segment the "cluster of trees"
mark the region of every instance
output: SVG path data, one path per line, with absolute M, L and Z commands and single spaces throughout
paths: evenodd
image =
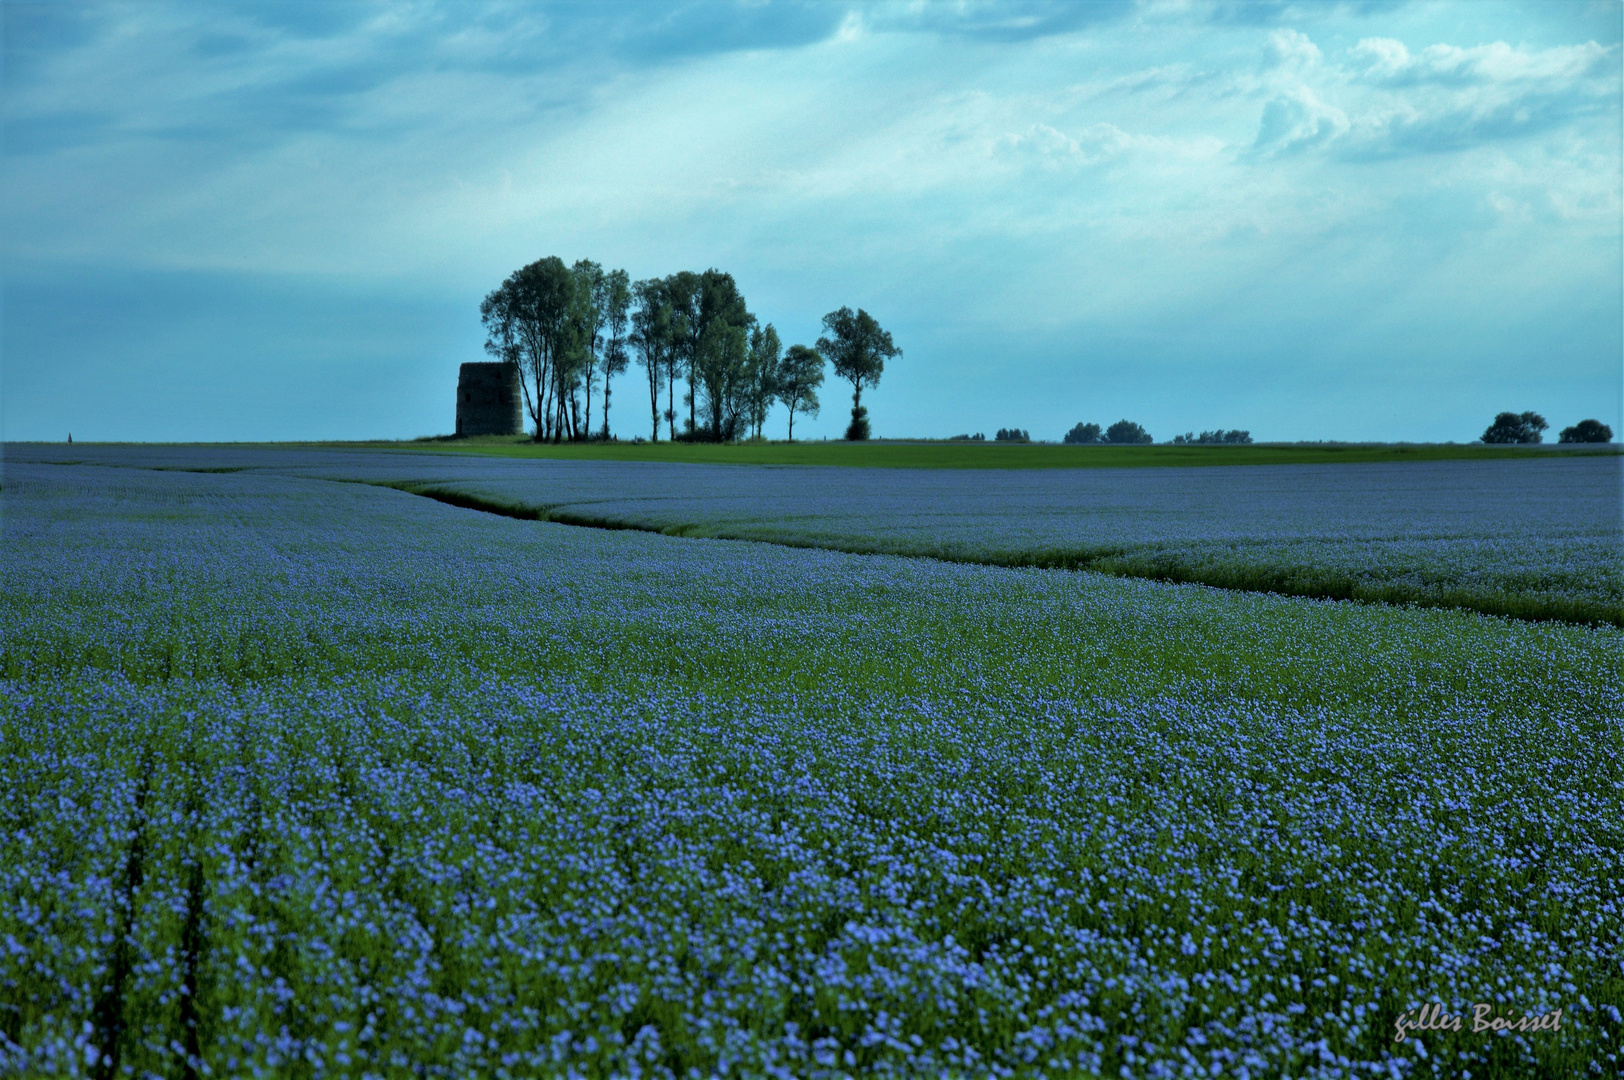
M 501 361 L 518 365 L 522 373 L 526 409 L 536 428 L 536 439 L 585 439 L 591 432 L 593 391 L 600 385 L 604 386 L 603 433 L 607 437 L 609 418 L 608 381 L 627 367 L 627 331 L 631 294 L 627 273 L 621 269 L 607 273 L 595 262 L 581 259 L 570 268 L 556 257 L 535 261 L 512 274 L 481 302 L 481 318 L 487 332 L 486 351 Z
M 1008 442 L 1025 443 L 1030 442 L 1030 436 L 1026 430 L 1017 428 L 999 428 L 995 435 L 995 441 L 1002 442 Z
M 1139 424 L 1123 419 L 1113 424 L 1102 432 L 1100 425 L 1092 423 L 1077 423 L 1063 438 L 1063 443 L 1070 445 L 1095 445 L 1099 444 L 1132 445 L 1151 444 L 1153 437 Z
M 1559 443 L 1607 443 L 1612 440 L 1613 432 L 1609 426 L 1595 419 L 1586 419 L 1561 430 L 1559 437 Z
M 1176 445 L 1219 445 L 1223 444 L 1240 445 L 1251 444 L 1253 440 L 1248 430 L 1230 430 L 1218 429 L 1214 431 L 1204 431 L 1198 435 L 1192 432 L 1175 436 L 1172 442 Z
M 1518 414 L 1510 412 L 1499 413 L 1483 435 L 1481 441 L 1491 444 L 1536 444 L 1542 442 L 1542 432 L 1549 426 L 1546 420 L 1536 412 L 1529 411 Z
M 818 415 L 826 361 L 854 386 L 853 410 L 847 438 L 868 439 L 871 430 L 860 395 L 879 382 L 886 360 L 902 355 L 889 336 L 867 312 L 843 307 L 823 317 L 824 335 L 812 346 L 796 344 L 784 349 L 776 328 L 750 313 L 732 275 L 713 269 L 631 282 L 625 270 L 604 271 L 596 262 L 582 259 L 569 268 L 557 257 L 546 257 L 516 271 L 482 301 L 481 316 L 487 333 L 486 352 L 521 369 L 525 403 L 539 442 L 609 438 L 610 381 L 635 361 L 646 376 L 651 414 L 651 439 L 658 442 L 662 418 L 670 437 L 725 441 L 759 435 L 772 404 L 781 402 L 788 409 L 791 440 L 796 413 Z M 592 433 L 592 395 L 602 385 L 603 421 L 600 433 Z M 687 413 L 680 436 L 676 383 L 686 383 L 681 399 Z
M 1481 437 L 1481 441 L 1487 444 L 1540 444 L 1543 440 L 1543 433 L 1549 426 L 1545 418 L 1536 412 L 1526 411 L 1520 414 L 1507 411 L 1499 413 Z M 1559 443 L 1610 443 L 1613 434 L 1610 427 L 1596 419 L 1587 419 L 1560 431 Z

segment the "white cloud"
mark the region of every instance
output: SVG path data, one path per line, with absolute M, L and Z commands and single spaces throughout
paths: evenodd
M 1363 64 L 1362 77 L 1378 83 L 1408 85 L 1426 83 L 1467 84 L 1544 83 L 1565 87 L 1586 79 L 1616 73 L 1617 47 L 1605 48 L 1594 41 L 1539 50 L 1515 48 L 1502 41 L 1470 48 L 1434 44 L 1413 55 L 1401 41 L 1387 38 L 1365 38 L 1349 50 L 1350 57 Z
M 1252 149 L 1253 154 L 1269 156 L 1300 151 L 1326 145 L 1346 132 L 1349 127 L 1348 117 L 1340 108 L 1321 102 L 1308 86 L 1298 86 L 1276 96 L 1266 103 Z
M 1110 123 L 1095 123 L 1083 129 L 1074 137 L 1046 124 L 1038 123 L 1030 126 L 1024 134 L 1006 134 L 995 141 L 994 148 L 1000 158 L 1032 164 L 1052 170 L 1068 166 L 1090 166 L 1118 156 L 1130 148 L 1135 141 L 1128 133 Z
M 1287 28 L 1274 31 L 1269 36 L 1266 51 L 1267 65 L 1271 67 L 1310 68 L 1318 65 L 1323 58 L 1321 51 L 1306 34 L 1294 29 Z
M 1593 42 L 1538 50 L 1512 47 L 1503 41 L 1469 48 L 1437 44 L 1413 54 L 1400 40 L 1368 37 L 1348 51 L 1356 67 L 1352 78 L 1371 93 L 1356 119 L 1345 151 L 1360 157 L 1452 151 L 1555 131 L 1584 116 L 1617 111 L 1619 51 Z

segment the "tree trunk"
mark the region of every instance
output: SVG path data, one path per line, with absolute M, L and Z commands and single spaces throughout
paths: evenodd
M 593 372 L 590 360 L 585 377 L 585 431 L 590 439 L 591 420 L 590 422 L 592 399 Z
M 795 405 L 792 401 L 789 405 L 789 418 L 788 441 L 793 442 L 793 422 L 795 409 Z
M 652 427 L 651 442 L 658 442 L 658 437 L 659 412 L 658 407 L 658 380 L 657 373 L 659 369 L 656 362 L 651 362 L 648 368 L 649 374 L 651 397 L 651 411 Z
M 667 374 L 668 404 L 667 411 L 668 435 L 671 440 L 675 440 L 674 386 L 676 379 L 676 364 L 672 361 L 668 366 Z
M 541 439 L 545 440 L 552 436 L 553 384 L 553 378 L 552 369 L 550 363 L 544 367 L 542 378 L 538 379 L 538 401 L 542 396 L 542 388 L 545 387 L 545 400 L 542 410 Z

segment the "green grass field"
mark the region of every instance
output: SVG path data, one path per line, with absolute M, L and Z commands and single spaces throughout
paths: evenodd
M 584 444 L 538 444 L 527 438 L 482 437 L 408 442 L 322 443 L 322 447 L 419 450 L 540 459 L 684 462 L 690 463 L 956 469 L 1118 468 L 1239 465 L 1324 464 L 1400 461 L 1491 460 L 1534 455 L 1624 453 L 1624 447 L 1612 445 L 1573 447 L 1488 446 L 1476 444 L 1259 444 L 1247 446 L 1158 445 L 1144 446 L 1070 446 L 1054 444 L 973 443 L 960 441 L 760 442 L 734 444 L 597 442 Z

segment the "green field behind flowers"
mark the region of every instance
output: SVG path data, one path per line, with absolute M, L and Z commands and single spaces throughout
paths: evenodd
M 597 442 L 578 444 L 537 443 L 528 438 L 482 437 L 477 438 L 421 440 L 415 443 L 325 443 L 318 446 L 388 449 L 430 449 L 434 451 L 549 460 L 587 460 L 942 469 L 1124 468 L 1277 464 L 1327 464 L 1399 461 L 1492 460 L 1554 455 L 1621 454 L 1624 448 L 1615 445 L 1546 447 L 1437 444 L 1314 444 L 1075 446 L 1047 443 L 1008 443 L 943 440 L 847 442 L 843 441 L 715 443 L 662 441 L 657 443 Z

